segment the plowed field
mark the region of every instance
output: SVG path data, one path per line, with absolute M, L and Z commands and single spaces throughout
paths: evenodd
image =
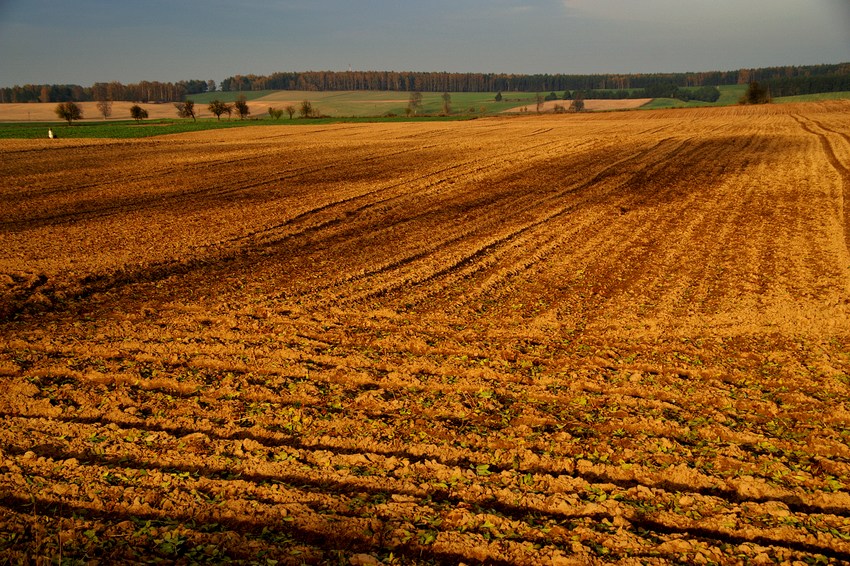
M 414 123 L 248 128 L 128 141 L 0 140 L 0 555 L 12 563 L 146 562 L 333 563 L 697 564 L 848 563 L 850 554 L 850 103 L 476 120 L 462 123 Z

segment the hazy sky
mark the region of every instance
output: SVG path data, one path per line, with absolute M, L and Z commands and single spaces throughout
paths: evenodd
M 263 0 L 0 0 L 0 86 L 30 83 L 73 83 L 88 86 L 97 81 L 137 82 L 141 80 L 222 79 L 237 74 L 269 74 L 277 71 L 332 70 L 389 70 L 526 73 L 606 73 L 729 70 L 748 67 L 850 62 L 850 0 Z

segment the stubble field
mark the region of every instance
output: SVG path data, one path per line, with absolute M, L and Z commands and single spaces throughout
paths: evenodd
M 850 558 L 850 103 L 818 104 L 418 123 L 246 128 L 139 140 L 0 140 L 0 451 L 0 553 L 7 562 L 127 562 L 352 563 L 671 564 L 846 563 Z

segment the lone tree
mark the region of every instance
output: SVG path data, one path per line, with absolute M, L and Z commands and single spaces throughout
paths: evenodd
M 144 119 L 148 119 L 148 111 L 138 105 L 133 105 L 130 109 L 130 113 L 132 118 L 138 122 Z
M 214 114 L 219 121 L 221 115 L 226 113 L 230 116 L 232 109 L 230 105 L 216 99 L 209 103 L 208 108 L 212 114 Z
M 181 118 L 187 118 L 191 117 L 196 122 L 196 117 L 194 107 L 194 102 L 191 100 L 186 100 L 185 102 L 175 103 L 175 108 L 176 106 L 178 116 Z
M 569 108 L 571 112 L 581 112 L 585 109 L 584 97 L 582 93 L 576 93 L 571 103 Z
M 497 102 L 501 102 L 503 98 L 502 94 L 503 93 L 499 92 L 495 95 L 495 101 Z
M 443 114 L 447 115 L 451 114 L 451 95 L 447 92 L 445 92 L 441 95 L 442 103 Z
M 287 105 L 284 109 L 285 112 L 289 115 L 289 119 L 291 120 L 296 112 L 298 110 L 292 105 Z
M 234 108 L 239 116 L 240 120 L 244 120 L 250 113 L 250 110 L 247 104 L 246 98 L 244 95 L 240 95 L 234 103 Z
M 96 106 L 98 110 L 102 115 L 104 119 L 110 118 L 112 111 L 112 101 L 108 99 L 102 99 L 97 101 Z
M 410 93 L 408 105 L 406 108 L 406 113 L 409 117 L 411 115 L 415 116 L 421 111 L 422 107 L 422 93 L 418 91 Z
M 55 112 L 59 118 L 67 121 L 70 126 L 74 120 L 78 120 L 83 118 L 83 114 L 81 109 L 76 103 L 69 101 L 57 105 Z
M 750 83 L 746 92 L 739 101 L 740 104 L 764 104 L 772 102 L 772 99 L 769 88 L 762 87 L 758 82 L 754 81 Z
M 301 104 L 299 109 L 299 113 L 302 118 L 309 118 L 314 115 L 314 110 L 311 102 L 307 100 L 303 100 Z

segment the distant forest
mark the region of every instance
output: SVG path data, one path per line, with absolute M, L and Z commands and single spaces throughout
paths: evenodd
M 193 94 L 216 91 L 296 90 L 307 91 L 358 91 L 483 92 L 541 92 L 570 91 L 602 97 L 619 96 L 626 92 L 629 97 L 657 97 L 674 96 L 679 88 L 696 88 L 756 82 L 767 88 L 773 97 L 831 92 L 850 91 L 850 63 L 828 65 L 792 66 L 705 72 L 651 74 L 608 74 L 590 75 L 536 74 L 532 75 L 512 74 L 373 71 L 325 71 L 281 72 L 268 75 L 237 75 L 226 79 L 218 86 L 213 80 L 187 80 L 174 83 L 147 81 L 125 85 L 119 82 L 96 83 L 90 87 L 75 85 L 29 85 L 0 88 L 0 103 L 117 100 L 144 102 L 172 102 L 184 100 Z

